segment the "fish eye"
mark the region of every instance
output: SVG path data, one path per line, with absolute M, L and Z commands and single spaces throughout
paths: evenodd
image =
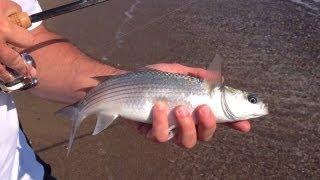
M 248 96 L 248 101 L 253 104 L 256 104 L 258 101 L 258 99 L 255 95 L 251 94 L 249 95 Z

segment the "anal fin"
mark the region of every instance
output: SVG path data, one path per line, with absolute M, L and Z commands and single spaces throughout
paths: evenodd
M 98 134 L 99 133 L 108 127 L 118 116 L 119 115 L 112 115 L 104 113 L 100 113 L 99 115 L 98 113 L 97 121 L 93 134 L 94 135 Z

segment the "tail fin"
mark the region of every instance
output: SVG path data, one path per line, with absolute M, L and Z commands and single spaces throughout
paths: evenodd
M 77 104 L 74 104 L 63 108 L 59 110 L 55 113 L 56 115 L 65 117 L 71 120 L 72 122 L 72 127 L 70 136 L 68 146 L 68 154 L 69 154 L 71 150 L 72 144 L 75 138 L 76 132 L 84 118 L 79 110 L 77 106 Z

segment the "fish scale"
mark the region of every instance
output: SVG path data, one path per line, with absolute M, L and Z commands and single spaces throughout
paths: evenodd
M 96 89 L 94 89 L 88 93 L 88 97 L 89 96 L 95 92 L 100 90 L 106 87 L 107 86 L 111 86 L 115 84 L 128 83 L 132 82 L 141 81 L 141 79 L 144 83 L 151 82 L 152 84 L 156 84 L 158 83 L 160 84 L 169 79 L 172 80 L 165 83 L 179 83 L 183 84 L 186 82 L 180 81 L 173 81 L 175 80 L 184 79 L 190 82 L 194 82 L 197 83 L 202 81 L 202 80 L 192 77 L 184 75 L 178 74 L 174 74 L 155 70 L 151 70 L 149 71 L 140 71 L 133 73 L 129 73 L 124 75 L 120 75 L 114 78 L 111 78 L 104 82 Z M 162 80 L 161 82 L 154 80 Z
M 86 106 L 88 102 L 92 102 L 93 99 L 101 96 L 106 96 L 105 99 L 108 100 L 108 93 L 110 93 L 114 90 L 118 88 L 122 92 L 126 92 L 134 94 L 134 93 L 142 91 L 146 93 L 146 95 L 149 93 L 158 93 L 161 91 L 169 92 L 190 94 L 190 90 L 194 90 L 199 93 L 207 91 L 207 90 L 203 88 L 203 81 L 199 80 L 199 79 L 188 76 L 176 74 L 172 74 L 159 71 L 153 70 L 151 71 L 140 71 L 142 72 L 128 74 L 127 76 L 120 75 L 119 77 L 108 80 L 101 84 L 101 87 L 94 89 L 85 97 L 86 101 L 82 106 Z M 115 92 L 114 96 L 118 94 Z M 181 81 L 182 79 L 187 81 Z M 125 86 L 122 88 L 123 84 Z
M 151 101 L 159 99 L 171 99 L 171 101 L 176 101 L 176 96 L 180 96 L 181 100 L 188 96 L 194 94 L 190 90 L 191 87 L 195 85 L 189 84 L 179 85 L 182 87 L 177 86 L 177 84 L 170 86 L 170 82 L 168 85 L 154 84 L 150 84 L 153 82 L 145 82 L 144 84 L 136 85 L 132 85 L 128 84 L 128 86 L 123 87 L 119 89 L 115 92 L 108 88 L 104 89 L 103 93 L 97 94 L 88 99 L 86 104 L 84 104 L 83 108 L 86 109 L 88 105 L 90 105 L 98 102 L 101 103 L 108 103 L 113 102 L 114 98 L 120 98 L 121 100 L 125 100 L 125 98 L 132 98 L 136 97 L 138 100 L 142 97 L 143 101 L 147 100 Z M 198 90 L 194 91 L 200 94 L 207 90 L 205 89 L 195 88 Z M 129 104 L 129 103 L 120 101 L 119 103 Z M 208 90 L 206 94 L 208 96 Z M 136 79 L 139 81 L 141 79 Z M 200 85 L 196 87 L 201 87 Z M 115 89 L 117 88 L 113 88 L 113 90 Z M 121 85 L 121 83 L 118 84 Z M 180 95 L 183 94 L 183 96 Z M 101 100 L 102 97 L 102 102 Z

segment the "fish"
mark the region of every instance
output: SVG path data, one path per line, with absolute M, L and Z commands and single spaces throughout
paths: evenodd
M 214 82 L 187 75 L 167 72 L 149 68 L 146 68 L 124 74 L 109 77 L 98 85 L 89 91 L 83 99 L 73 104 L 63 108 L 57 111 L 55 115 L 64 116 L 72 121 L 72 127 L 68 147 L 69 152 L 73 142 L 77 131 L 82 121 L 91 115 L 97 115 L 97 120 L 96 125 L 93 131 L 93 136 L 104 130 L 110 125 L 119 117 L 132 120 L 138 122 L 152 124 L 152 118 L 151 114 L 154 104 L 159 101 L 166 102 L 169 108 L 168 118 L 170 127 L 176 127 L 176 121 L 172 110 L 177 106 L 182 105 L 186 106 L 191 113 L 200 105 L 208 105 L 216 117 L 218 123 L 234 122 L 248 119 L 257 118 L 268 114 L 268 107 L 255 93 L 251 93 L 224 85 L 222 79 Z M 220 57 L 216 57 L 209 66 L 210 69 L 215 69 L 218 65 L 214 65 L 219 61 Z

